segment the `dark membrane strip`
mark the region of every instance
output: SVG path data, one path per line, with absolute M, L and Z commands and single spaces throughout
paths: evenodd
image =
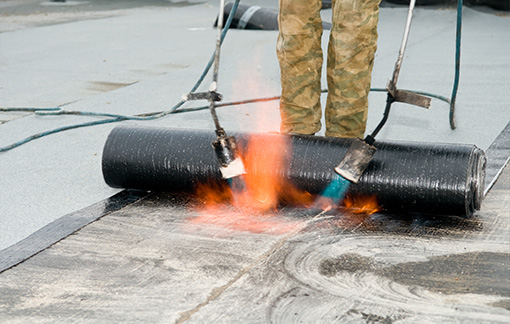
M 149 195 L 149 193 L 145 192 L 129 190 L 125 190 L 113 196 L 83 209 L 63 216 L 40 229 L 21 241 L 5 249 L 0 251 L 0 273 L 11 268 L 28 259 L 79 230 L 89 224 L 113 212 L 123 208 Z
M 486 177 L 485 190 L 484 194 L 487 195 L 487 194 L 496 182 L 503 170 L 510 160 L 510 121 L 506 126 L 485 152 L 487 157 L 487 166 Z

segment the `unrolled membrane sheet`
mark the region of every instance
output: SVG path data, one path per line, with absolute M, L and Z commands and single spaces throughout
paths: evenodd
M 407 142 L 376 141 L 377 152 L 359 182 L 350 186 L 347 194 L 353 196 L 375 196 L 384 211 L 396 213 L 417 213 L 470 216 L 480 208 L 483 197 L 486 160 L 484 152 L 473 145 Z M 191 191 L 198 183 L 223 182 L 211 144 L 215 139 L 215 131 L 145 127 L 119 126 L 113 130 L 108 137 L 103 151 L 102 164 L 104 178 L 107 184 L 116 188 L 126 188 L 153 191 Z M 283 139 L 288 145 L 280 149 L 287 157 L 285 163 L 261 170 L 251 170 L 251 172 L 266 172 L 268 176 L 281 175 L 297 187 L 313 194 L 320 194 L 336 176 L 334 168 L 344 156 L 352 140 L 314 136 L 294 136 L 271 133 L 228 133 L 235 136 L 241 153 L 246 152 L 249 139 L 265 144 L 268 148 Z M 273 165 L 269 159 L 266 164 Z M 261 159 L 267 158 L 261 154 Z

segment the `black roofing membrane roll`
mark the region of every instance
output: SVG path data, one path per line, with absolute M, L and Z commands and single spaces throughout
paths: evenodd
M 377 152 L 358 184 L 351 184 L 348 195 L 375 195 L 379 203 L 386 212 L 406 213 L 411 212 L 446 215 L 470 216 L 480 208 L 483 199 L 486 158 L 482 150 L 473 145 L 432 143 L 375 141 Z M 210 143 L 215 139 L 215 131 L 131 126 L 118 126 L 109 134 L 104 148 L 102 162 L 103 175 L 107 184 L 113 187 L 155 191 L 191 191 L 199 183 L 222 181 L 217 161 Z M 271 145 L 284 137 L 291 145 L 287 148 L 289 155 L 284 167 L 271 169 L 270 173 L 278 173 L 291 181 L 296 187 L 314 194 L 321 193 L 336 175 L 333 169 L 346 153 L 352 139 L 332 138 L 316 136 L 294 136 L 271 133 L 228 133 L 235 136 L 241 152 L 247 149 L 248 138 L 252 137 L 257 141 Z M 251 172 L 269 172 L 259 170 Z

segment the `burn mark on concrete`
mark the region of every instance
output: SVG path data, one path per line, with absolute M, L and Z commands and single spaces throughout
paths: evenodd
M 319 266 L 319 274 L 329 277 L 335 276 L 339 272 L 344 271 L 350 273 L 365 271 L 369 271 L 374 269 L 374 260 L 369 257 L 364 257 L 358 254 L 353 253 L 349 253 L 343 255 L 338 258 L 332 259 L 326 259 L 321 262 Z
M 510 282 L 500 280 L 510 273 L 510 254 L 506 253 L 482 252 L 472 252 L 468 253 L 432 257 L 426 262 L 413 262 L 405 263 L 381 269 L 380 274 L 399 283 L 407 285 L 419 285 L 429 290 L 445 294 L 468 293 L 495 295 L 510 297 Z
M 499 307 L 510 311 L 510 300 L 506 299 L 504 299 L 497 302 L 490 304 L 490 306 L 497 307 Z
M 362 272 L 370 272 L 387 278 L 401 284 L 411 286 L 420 286 L 428 290 L 445 294 L 465 294 L 469 293 L 495 295 L 506 297 L 510 297 L 510 282 L 502 280 L 510 271 L 510 254 L 506 253 L 484 252 L 472 252 L 468 253 L 431 257 L 425 262 L 413 262 L 403 263 L 392 266 L 384 266 L 378 263 L 372 258 L 353 253 L 345 254 L 337 258 L 323 260 L 319 266 L 319 273 L 330 278 L 344 271 L 349 273 Z M 510 308 L 510 301 L 497 302 L 497 307 Z
M 133 82 L 129 83 L 105 82 L 107 81 L 91 81 L 90 84 L 89 89 L 92 90 L 102 92 L 106 92 L 129 86 L 134 84 L 138 82 L 138 81 Z
M 183 64 L 168 63 L 166 64 L 162 64 L 161 66 L 166 69 L 172 69 L 170 70 L 179 69 L 184 69 L 189 67 L 191 65 Z
M 394 323 L 395 320 L 399 320 L 405 318 L 403 316 L 393 319 L 389 316 L 382 316 L 361 311 L 354 309 L 352 309 L 347 312 L 347 314 L 352 316 L 353 315 L 357 317 L 362 317 L 360 318 L 366 322 L 364 323 L 371 324 L 390 324 Z
M 180 0 L 170 0 L 170 5 L 173 7 L 184 7 L 191 6 L 199 4 L 202 4 L 206 2 L 199 2 Z
M 399 234 L 403 234 L 407 236 L 450 236 L 448 237 L 460 236 L 465 237 L 467 233 L 471 233 L 476 234 L 483 230 L 483 223 L 477 217 L 468 218 L 457 216 L 433 215 L 414 213 L 406 214 L 375 214 L 370 217 L 369 221 L 374 231 L 378 231 L 386 233 Z

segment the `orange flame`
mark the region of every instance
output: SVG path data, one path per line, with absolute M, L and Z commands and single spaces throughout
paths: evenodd
M 317 200 L 309 193 L 295 188 L 284 176 L 291 150 L 290 144 L 286 136 L 260 136 L 254 135 L 249 139 L 247 147 L 243 155 L 243 160 L 247 173 L 244 177 L 245 187 L 242 191 L 233 190 L 226 182 L 201 184 L 196 188 L 196 194 L 202 204 L 198 208 L 199 214 L 191 222 L 212 224 L 236 230 L 247 231 L 255 233 L 285 233 L 296 228 L 300 224 L 300 220 L 291 220 L 274 214 L 281 203 L 296 206 L 308 207 L 312 206 L 320 208 L 326 211 L 337 208 L 331 200 L 321 196 Z M 368 216 L 382 210 L 378 204 L 376 196 L 348 196 L 343 200 L 341 209 L 343 216 L 336 222 L 338 226 L 350 228 L 362 224 Z
M 344 199 L 343 204 L 346 210 L 354 214 L 361 214 L 370 215 L 375 213 L 381 210 L 381 208 L 378 203 L 375 195 L 370 196 L 366 196 L 350 197 L 349 196 Z
M 243 177 L 246 188 L 242 191 L 233 191 L 226 183 L 218 184 L 202 184 L 197 187 L 197 196 L 203 200 L 205 207 L 214 207 L 220 204 L 229 203 L 242 209 L 247 209 L 257 213 L 264 213 L 270 211 L 275 211 L 280 203 L 307 206 L 313 202 L 313 196 L 307 192 L 298 189 L 288 182 L 281 171 L 285 169 L 285 164 L 289 157 L 290 147 L 285 136 L 254 136 L 250 137 L 243 159 L 247 173 Z
M 312 201 L 312 197 L 309 193 L 299 190 L 286 180 L 282 172 L 278 173 L 277 170 L 284 170 L 291 151 L 291 146 L 286 137 L 282 136 L 274 136 L 262 137 L 252 136 L 249 141 L 247 150 L 244 158 L 247 174 L 244 176 L 247 189 L 243 194 L 239 202 L 241 206 L 253 208 L 261 212 L 265 212 L 271 210 L 275 210 L 280 202 L 284 202 L 290 204 L 296 204 L 309 205 Z
M 245 186 L 244 190 L 234 190 L 226 183 L 199 184 L 195 192 L 203 205 L 198 209 L 207 212 L 193 219 L 193 222 L 214 224 L 233 229 L 242 230 L 258 233 L 267 232 L 285 233 L 295 228 L 301 222 L 288 220 L 281 217 L 272 217 L 271 212 L 276 212 L 280 203 L 305 206 L 309 206 L 313 201 L 312 195 L 307 192 L 298 189 L 288 182 L 284 176 L 285 172 L 277 172 L 284 170 L 289 157 L 290 149 L 290 144 L 285 136 L 253 136 L 249 139 L 247 147 L 243 155 L 243 161 L 247 172 L 243 177 Z M 237 207 L 237 211 L 228 210 L 228 204 Z
M 199 197 L 205 209 L 214 208 L 219 205 L 229 203 L 233 200 L 233 194 L 229 187 L 227 183 L 211 183 L 205 184 L 201 183 L 197 185 L 195 193 L 197 197 Z
M 342 201 L 342 206 L 340 207 L 341 217 L 339 217 L 329 220 L 322 225 L 327 227 L 348 229 L 352 230 L 360 228 L 367 230 L 375 230 L 376 228 L 372 222 L 368 221 L 371 215 L 381 210 L 381 208 L 378 204 L 376 196 L 360 196 L 356 197 L 348 196 Z

